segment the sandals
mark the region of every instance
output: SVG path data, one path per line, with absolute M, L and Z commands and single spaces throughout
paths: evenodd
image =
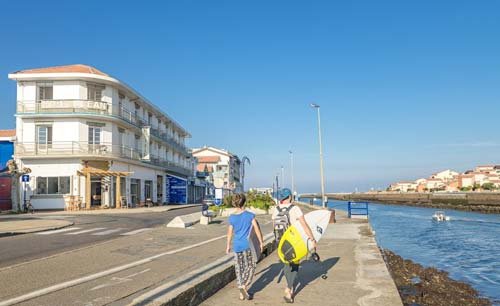
M 294 303 L 294 301 L 293 297 L 287 298 L 289 297 L 285 296 L 283 297 L 286 303 L 291 303 L 289 304 Z
M 243 288 L 239 288 L 240 294 L 240 300 L 243 300 L 248 299 L 246 300 L 251 300 L 252 298 L 247 291 Z M 241 298 L 242 296 L 243 298 L 243 299 Z

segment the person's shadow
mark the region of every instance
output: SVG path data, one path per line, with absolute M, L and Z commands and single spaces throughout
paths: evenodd
M 315 262 L 311 260 L 307 260 L 301 263 L 297 279 L 296 280 L 294 295 L 300 292 L 303 288 L 316 279 L 323 275 L 327 275 L 328 271 L 339 261 L 340 257 L 333 257 L 319 262 Z M 260 276 L 258 278 L 252 285 L 249 291 L 253 294 L 257 293 L 265 288 L 269 284 L 274 281 L 277 276 L 279 276 L 277 282 L 280 283 L 283 277 L 283 263 L 279 261 L 259 272 Z
M 308 260 L 301 263 L 298 275 L 296 282 L 296 284 L 298 280 L 298 285 L 295 285 L 294 295 L 296 295 L 310 283 L 317 279 L 317 278 L 325 276 L 328 277 L 328 271 L 334 266 L 335 266 L 340 259 L 339 257 L 333 257 L 319 262 L 315 262 L 311 260 Z

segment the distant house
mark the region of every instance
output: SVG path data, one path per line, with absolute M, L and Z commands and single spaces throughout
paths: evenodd
M 454 180 L 456 181 L 451 181 L 446 184 L 445 189 L 446 191 L 451 192 L 455 192 L 459 190 L 459 184 L 458 180 Z
M 416 191 L 417 187 L 417 185 L 415 182 L 407 181 L 401 181 L 394 184 L 391 184 L 389 188 L 392 191 L 408 192 L 412 192 Z
M 430 178 L 435 179 L 440 179 L 444 182 L 447 182 L 455 180 L 458 177 L 459 173 L 448 169 L 449 170 L 446 170 L 432 174 Z
M 198 159 L 198 171 L 205 170 L 205 165 L 209 172 L 212 172 L 213 176 L 213 183 L 216 188 L 221 188 L 226 192 L 239 192 L 241 189 L 241 180 L 240 171 L 241 161 L 238 156 L 226 150 L 205 146 L 205 147 L 194 149 L 192 151 L 193 156 Z
M 473 187 L 475 182 L 474 175 L 470 174 L 462 174 L 458 176 L 458 188 Z
M 431 190 L 444 189 L 446 185 L 444 181 L 442 179 L 436 178 L 429 178 L 428 180 L 427 178 L 426 186 L 427 190 Z
M 480 166 L 476 166 L 475 171 L 476 172 L 484 173 L 488 174 L 492 173 L 496 173 L 495 165 L 478 165 Z

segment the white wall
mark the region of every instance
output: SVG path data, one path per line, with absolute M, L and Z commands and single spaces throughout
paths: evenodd
M 80 97 L 81 85 L 79 81 L 54 81 L 53 84 L 53 98 L 54 100 L 61 99 L 80 99 Z

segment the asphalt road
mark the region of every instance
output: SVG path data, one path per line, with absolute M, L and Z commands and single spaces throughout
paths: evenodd
M 190 207 L 162 212 L 131 214 L 123 214 L 83 215 L 72 215 L 50 216 L 50 218 L 59 218 L 69 220 L 75 223 L 73 226 L 66 228 L 59 232 L 57 231 L 42 233 L 27 234 L 0 238 L 0 269 L 25 262 L 47 257 L 52 255 L 93 245 L 121 237 L 130 236 L 144 232 L 156 227 L 166 224 L 176 216 L 200 211 L 200 207 Z

